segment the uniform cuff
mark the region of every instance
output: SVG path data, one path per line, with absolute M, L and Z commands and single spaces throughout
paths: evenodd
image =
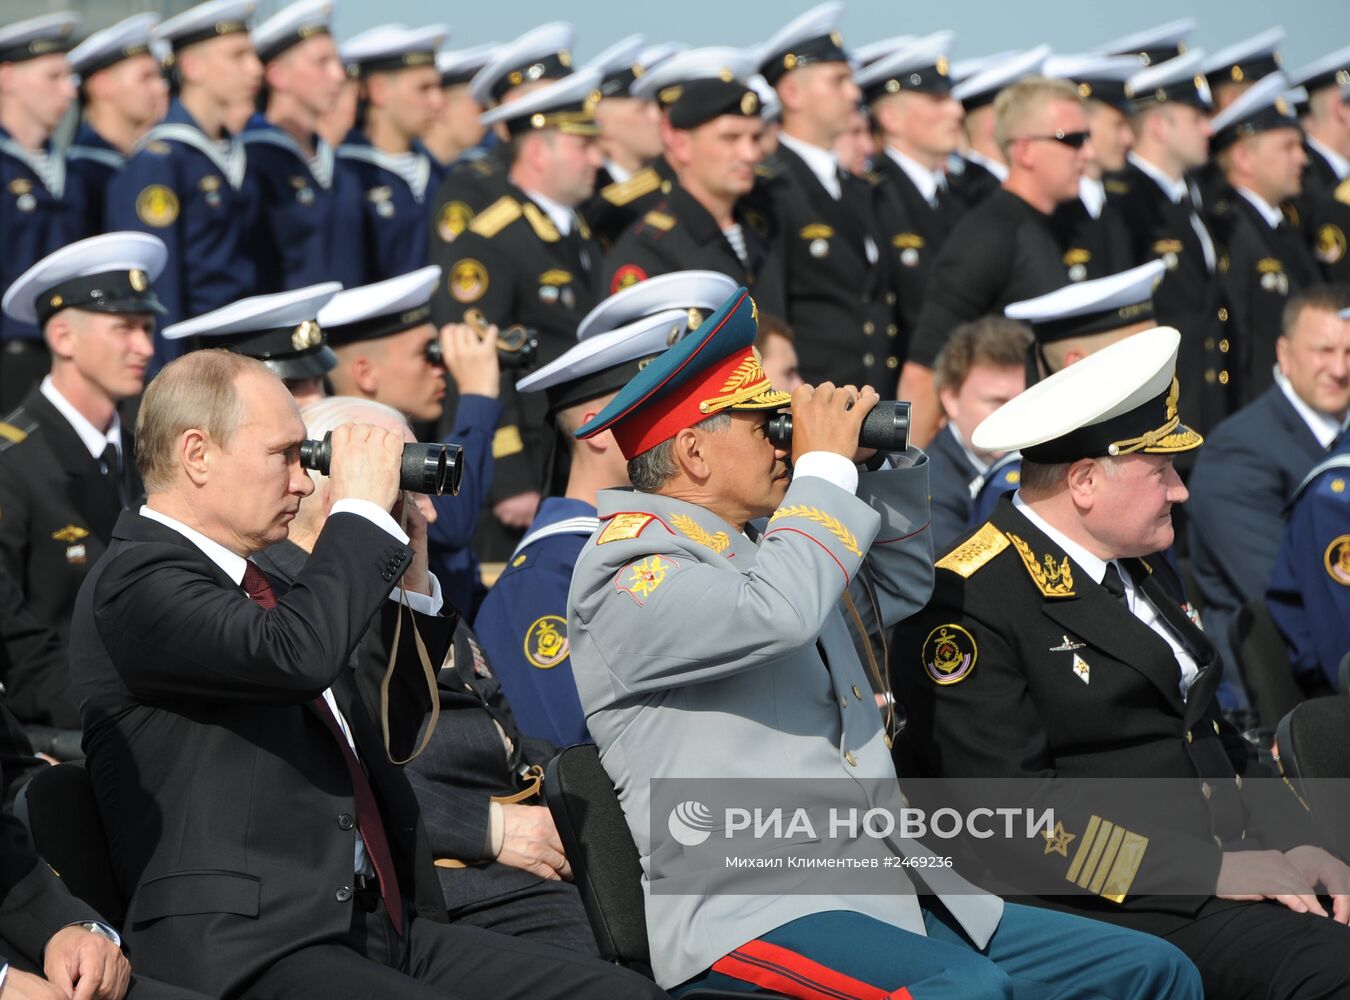
M 813 451 L 802 456 L 794 465 L 794 479 L 810 476 L 822 479 L 852 494 L 856 493 L 859 480 L 859 474 L 856 466 L 849 458 L 833 452 L 821 451 Z
M 389 513 L 371 501 L 355 498 L 345 498 L 334 503 L 329 516 L 340 513 L 352 513 L 365 518 L 394 537 L 402 544 L 409 544 L 409 538 Z
M 437 576 L 433 573 L 428 573 L 432 589 L 430 595 L 407 590 L 406 595 L 408 606 L 415 612 L 431 616 L 439 615 L 444 603 L 442 591 Z M 403 587 L 397 587 L 390 595 L 391 600 L 398 602 L 404 593 Z

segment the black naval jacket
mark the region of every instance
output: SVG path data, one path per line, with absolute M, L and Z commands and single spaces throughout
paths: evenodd
M 122 506 L 115 471 L 106 473 L 100 460 L 91 456 L 76 430 L 36 386 L 19 407 L 0 422 L 0 556 L 4 570 L 23 592 L 23 608 L 38 624 L 54 631 L 64 645 L 69 635 L 76 596 L 92 565 L 105 551 Z M 79 729 L 79 712 L 65 670 L 11 673 L 4 677 L 10 707 L 23 722 Z M 123 495 L 128 503 L 138 503 L 142 492 L 131 440 L 124 427 L 122 437 Z
M 443 277 L 432 298 L 433 318 L 437 325 L 461 321 L 467 309 L 479 309 L 488 322 L 502 327 L 520 323 L 538 335 L 537 367 L 551 362 L 576 343 L 576 326 L 597 301 L 601 251 L 581 221 L 564 237 L 545 211 L 520 189 L 508 183 L 507 193 L 475 216 L 466 229 L 448 242 L 437 235 L 431 239 L 431 261 L 443 267 Z M 546 401 L 542 393 L 517 394 L 514 385 L 520 374 L 505 368 L 502 380 L 502 417 L 492 446 L 495 463 L 492 502 L 543 486 L 543 432 Z
M 1276 341 L 1280 335 L 1282 311 L 1290 296 L 1321 280 L 1318 268 L 1299 230 L 1286 218 L 1277 229 L 1272 229 L 1253 205 L 1232 187 L 1225 186 L 1214 201 L 1209 222 L 1220 249 L 1222 281 L 1230 319 L 1230 339 L 1237 348 L 1236 374 L 1239 384 L 1240 406 L 1251 401 L 1272 383 Z
M 1005 497 L 987 523 L 967 535 L 937 563 L 934 594 L 924 611 L 898 626 L 889 666 L 897 696 L 906 707 L 909 722 L 895 750 L 900 773 L 926 777 L 1041 780 L 1035 808 L 1054 808 L 1061 850 L 1038 838 L 1010 851 L 980 854 L 993 883 L 1065 887 L 1052 901 L 1161 934 L 1190 920 L 1211 896 L 1132 893 L 1133 886 L 1216 884 L 1223 850 L 1264 848 L 1284 850 L 1315 841 L 1312 825 L 1295 796 L 1273 783 L 1244 784 L 1244 779 L 1276 777 L 1221 715 L 1214 695 L 1222 672 L 1215 648 L 1187 616 L 1179 584 L 1161 556 L 1121 560 L 1138 589 L 1157 609 L 1200 668 L 1184 699 L 1179 691 L 1180 669 L 1170 646 L 1085 573 Z M 1141 824 L 1139 815 L 1115 812 L 1109 786 L 1099 795 L 1057 785 L 1056 779 L 1127 779 L 1193 780 L 1194 797 Z M 1089 887 L 1083 867 L 1097 834 L 1106 839 L 1108 822 L 1121 831 L 1122 851 Z M 971 656 L 966 668 L 952 662 L 951 650 Z
M 506 193 L 509 164 L 507 160 L 508 148 L 505 144 L 498 144 L 487 150 L 476 149 L 460 157 L 442 171 L 442 179 L 430 202 L 431 246 L 435 247 L 437 240 L 449 242 L 466 228 L 476 214 Z
M 1131 266 L 1130 237 L 1120 211 L 1108 200 L 1103 204 L 1101 214 L 1094 218 L 1080 197 L 1059 205 L 1050 218 L 1062 250 L 1062 261 L 1070 281 L 1092 280 L 1121 272 Z
M 581 206 L 580 211 L 603 250 L 608 252 L 625 231 L 669 194 L 676 181 L 675 173 L 664 157 L 657 157 L 651 164 L 640 169 L 625 181 L 616 181 L 605 167 L 597 172 L 594 195 Z
M 894 303 L 876 220 L 874 186 L 849 175 L 841 177 L 842 198 L 834 199 L 799 155 L 782 146 L 757 169 L 758 182 L 750 197 L 751 205 L 771 226 L 769 258 L 758 286 L 756 302 L 784 303 L 784 317 L 793 331 L 803 379 L 810 383 L 829 380 L 838 384 L 873 385 L 886 397 L 898 382 L 900 363 Z M 878 258 L 869 263 L 867 248 L 869 239 Z
M 743 263 L 708 210 L 677 182 L 665 197 L 658 197 L 649 210 L 618 236 L 605 258 L 602 294 L 613 294 L 647 278 L 670 272 L 693 269 L 719 271 L 751 290 L 761 311 L 782 316 L 782 303 L 773 302 L 758 293 L 758 280 L 766 264 L 767 249 L 764 220 L 740 202 L 735 208 L 735 217 L 745 239 L 748 263 Z
M 1304 172 L 1304 193 L 1299 202 L 1302 206 L 1302 224 L 1312 252 L 1321 267 L 1327 281 L 1342 284 L 1350 283 L 1350 254 L 1347 242 L 1350 238 L 1350 177 L 1340 181 L 1322 156 L 1309 148 L 1310 167 Z M 1330 176 L 1325 182 L 1310 182 L 1314 162 L 1323 166 Z
M 960 171 L 949 171 L 949 181 L 953 191 L 966 210 L 976 208 L 1002 187 L 1002 182 L 996 175 L 981 164 L 964 157 L 959 157 Z
M 896 322 L 899 328 L 898 343 L 902 365 L 907 358 L 910 341 L 916 326 L 935 260 L 947 238 L 965 209 L 952 190 L 938 192 L 938 207 L 934 208 L 920 192 L 904 169 L 884 151 L 876 157 L 878 209 L 883 238 L 883 252 L 889 256 L 892 289 L 896 297 Z
M 1167 269 L 1152 297 L 1157 324 L 1177 328 L 1182 338 L 1177 361 L 1177 375 L 1187 410 L 1188 425 L 1203 433 L 1236 409 L 1235 368 L 1230 368 L 1235 346 L 1227 323 L 1229 312 L 1222 300 L 1218 240 L 1210 234 L 1215 246 L 1215 272 L 1210 272 L 1205 260 L 1203 245 L 1191 220 L 1191 208 L 1187 203 L 1174 204 L 1163 189 L 1144 171 L 1130 162 L 1121 174 L 1107 181 L 1108 198 L 1125 220 L 1130 241 L 1128 268 L 1161 258 Z

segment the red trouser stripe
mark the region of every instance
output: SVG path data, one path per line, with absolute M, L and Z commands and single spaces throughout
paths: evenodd
M 800 1000 L 913 1000 L 907 988 L 902 987 L 892 992 L 860 981 L 783 947 L 754 939 L 713 964 L 713 971 Z

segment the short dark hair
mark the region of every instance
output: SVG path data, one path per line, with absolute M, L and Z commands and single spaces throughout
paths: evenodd
M 938 387 L 960 388 L 972 368 L 978 364 L 1003 367 L 1024 365 L 1034 338 L 1028 324 L 1000 316 L 986 316 L 955 328 L 935 360 L 935 382 Z
M 1342 284 L 1318 284 L 1309 287 L 1291 296 L 1284 306 L 1281 319 L 1281 336 L 1290 337 L 1304 310 L 1310 309 L 1338 314 L 1342 311 L 1350 308 L 1350 287 Z
M 758 321 L 758 330 L 755 340 L 754 345 L 762 354 L 770 336 L 778 336 L 784 339 L 789 343 L 795 344 L 795 337 L 791 328 L 782 318 L 770 313 L 760 313 Z

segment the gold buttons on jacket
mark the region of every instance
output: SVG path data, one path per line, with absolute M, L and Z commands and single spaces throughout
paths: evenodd
M 850 751 L 846 751 L 844 755 L 845 759 L 850 766 L 857 767 L 857 757 Z
M 862 699 L 862 693 L 860 688 L 856 684 L 852 686 L 852 691 L 855 697 L 860 700 Z

